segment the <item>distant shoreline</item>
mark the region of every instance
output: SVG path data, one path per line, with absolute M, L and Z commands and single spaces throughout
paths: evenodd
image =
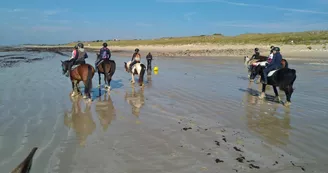
M 141 54 L 144 58 L 150 51 L 155 57 L 238 57 L 251 56 L 255 47 L 259 48 L 262 55 L 266 55 L 269 54 L 269 45 L 255 45 L 251 44 L 239 45 L 227 45 L 205 44 L 191 44 L 187 45 L 150 45 L 128 46 L 109 46 L 111 51 L 114 56 L 131 56 L 135 48 L 139 48 Z M 311 45 L 312 49 L 309 51 L 308 46 L 304 45 L 274 45 L 280 47 L 282 55 L 286 58 L 295 59 L 303 59 L 301 60 L 323 58 L 328 60 L 328 50 L 322 48 L 322 45 Z M 72 51 L 72 46 L 39 46 L 27 45 L 29 46 L 15 47 L 1 47 L 0 52 L 24 51 L 43 52 L 52 52 L 64 55 L 67 55 L 67 53 Z M 101 46 L 84 46 L 88 52 L 98 52 Z M 66 54 L 62 53 L 66 51 Z

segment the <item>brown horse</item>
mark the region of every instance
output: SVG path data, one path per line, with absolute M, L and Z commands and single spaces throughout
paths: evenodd
M 105 59 L 101 61 L 103 62 L 98 63 L 97 67 L 96 67 L 98 72 L 99 80 L 99 88 L 101 85 L 101 78 L 100 74 L 104 74 L 105 88 L 109 90 L 108 91 L 110 90 L 110 83 L 114 74 L 116 69 L 116 65 L 115 61 L 107 59 Z M 98 59 L 100 58 L 100 54 L 98 52 L 97 55 Z
M 34 147 L 26 158 L 10 173 L 29 173 L 32 165 L 33 158 L 37 149 L 39 148 L 35 147 Z
M 89 99 L 87 100 L 92 101 L 91 98 L 91 94 L 90 94 L 92 87 L 92 79 L 94 75 L 95 71 L 95 69 L 89 64 L 81 64 L 69 72 L 70 76 L 70 79 L 72 83 L 72 87 L 73 91 L 71 95 L 72 97 L 77 95 L 79 94 L 81 95 L 78 85 L 80 81 L 84 81 L 83 82 L 85 86 L 85 91 L 84 89 L 85 94 L 83 97 Z M 70 62 L 68 60 L 66 61 L 61 61 L 62 65 L 62 70 L 63 74 L 66 74 L 68 71 L 68 66 Z

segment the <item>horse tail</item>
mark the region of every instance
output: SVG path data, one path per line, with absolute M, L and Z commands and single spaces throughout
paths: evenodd
M 284 61 L 285 66 L 282 68 L 288 68 L 288 61 L 286 59 L 282 59 L 283 63 Z
M 90 65 L 88 65 L 88 72 L 86 82 L 85 90 L 89 93 L 90 93 L 92 86 L 92 79 L 93 75 L 92 72 L 93 74 L 92 70 L 92 66 Z
M 284 77 L 280 80 L 284 80 L 279 84 L 279 88 L 283 90 L 288 89 L 290 86 L 291 88 L 293 84 L 296 79 L 296 70 L 294 69 L 289 69 L 287 68 L 282 76 Z
M 144 79 L 143 80 L 146 69 L 146 66 L 144 64 L 140 64 L 141 68 L 141 70 L 139 76 L 139 82 L 141 86 L 141 82 L 142 83 Z
M 116 70 L 116 62 L 112 60 L 110 60 L 111 67 L 110 70 L 109 74 L 111 78 L 113 76 Z

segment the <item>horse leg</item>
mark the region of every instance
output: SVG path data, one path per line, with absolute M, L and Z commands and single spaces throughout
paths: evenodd
M 273 100 L 280 103 L 281 101 L 281 99 L 278 93 L 278 91 L 276 87 L 277 86 L 272 86 L 275 94 L 275 100 Z
M 99 71 L 99 68 L 98 70 L 98 79 L 99 81 L 98 88 L 101 88 L 101 75 Z
M 73 97 L 77 95 L 78 95 L 78 91 L 77 87 L 78 89 L 77 82 L 75 79 L 72 83 L 73 89 L 73 93 L 72 91 L 71 97 Z
M 266 84 L 262 84 L 262 91 L 260 96 L 258 97 L 261 99 L 265 98 L 265 94 Z
M 131 78 L 132 76 L 131 83 L 134 84 L 135 83 L 134 76 L 133 72 L 132 74 L 131 72 Z
M 108 87 L 107 88 L 109 92 L 111 87 L 110 85 L 112 78 L 112 76 L 108 75 L 107 80 Z
M 291 85 L 288 85 L 285 90 L 286 99 L 286 103 L 285 101 L 284 105 L 287 106 L 291 105 L 291 96 L 293 92 L 293 89 Z

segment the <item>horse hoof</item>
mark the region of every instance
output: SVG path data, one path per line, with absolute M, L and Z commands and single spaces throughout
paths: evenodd
M 261 99 L 265 98 L 265 93 L 260 93 L 262 94 L 258 97 Z
M 288 107 L 289 106 L 291 105 L 291 102 L 286 101 L 284 104 L 284 106 Z
M 78 95 L 76 92 L 72 92 L 71 97 L 74 97 Z
M 281 102 L 281 98 L 278 96 L 277 95 L 274 99 L 275 102 L 279 102 L 280 103 Z
M 132 81 L 130 82 L 133 84 L 136 82 Z
M 87 99 L 87 95 L 86 97 L 84 94 L 83 99 Z
M 254 79 L 251 79 L 248 81 L 253 82 L 254 82 Z

